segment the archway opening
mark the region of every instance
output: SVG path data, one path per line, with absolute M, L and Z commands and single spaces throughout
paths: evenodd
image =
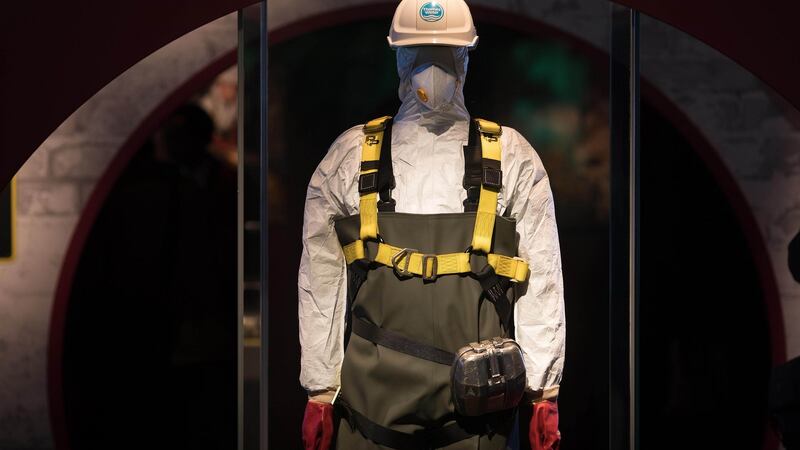
M 153 439 L 173 448 L 221 449 L 235 445 L 237 428 L 236 297 L 237 283 L 236 67 L 223 72 L 210 87 L 170 113 L 137 151 L 111 187 L 87 237 L 74 275 L 65 322 L 62 372 L 65 414 L 70 449 L 145 448 L 153 445 Z

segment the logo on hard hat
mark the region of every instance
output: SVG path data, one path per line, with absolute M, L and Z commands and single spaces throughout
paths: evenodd
M 422 5 L 420 9 L 420 17 L 424 20 L 428 22 L 435 22 L 441 20 L 444 16 L 444 9 L 438 2 L 432 1 L 434 2 L 428 2 Z

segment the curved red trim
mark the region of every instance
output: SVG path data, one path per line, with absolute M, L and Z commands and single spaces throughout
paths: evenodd
M 64 321 L 73 279 L 84 245 L 95 219 L 116 180 L 123 171 L 130 159 L 168 114 L 221 71 L 235 63 L 236 54 L 232 52 L 216 61 L 195 76 L 177 90 L 151 113 L 122 147 L 99 182 L 86 205 L 69 245 L 58 282 L 51 321 L 48 355 L 48 383 L 52 424 L 57 449 L 68 450 L 63 403 L 61 363 L 63 344 Z M 742 228 L 759 272 L 760 283 L 764 293 L 770 329 L 772 360 L 776 365 L 786 361 L 785 335 L 779 293 L 770 258 L 754 216 L 741 190 L 714 148 L 702 133 L 682 111 L 653 85 L 642 79 L 642 96 L 671 122 L 691 144 L 708 168 L 733 208 Z M 480 20 L 530 35 L 554 38 L 566 43 L 582 53 L 600 67 L 608 68 L 608 56 L 606 52 L 579 38 L 547 24 L 499 10 L 475 5 L 471 7 Z M 365 20 L 391 16 L 397 4 L 384 2 L 341 9 L 312 16 L 269 32 L 269 44 L 276 44 L 322 28 Z M 769 432 L 764 448 L 771 449 L 777 448 L 777 442 L 773 434 Z
M 84 246 L 96 219 L 114 185 L 132 158 L 141 147 L 171 113 L 193 95 L 213 81 L 214 77 L 236 63 L 237 55 L 235 50 L 218 58 L 182 84 L 153 110 L 127 139 L 111 162 L 103 175 L 98 181 L 84 208 L 69 244 L 56 287 L 54 302 L 51 314 L 47 360 L 48 397 L 55 448 L 62 450 L 69 450 L 69 444 L 64 406 L 63 389 L 63 341 L 68 303 L 74 278 Z

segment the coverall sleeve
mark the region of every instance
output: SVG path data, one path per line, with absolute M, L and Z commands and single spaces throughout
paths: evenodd
M 302 235 L 303 247 L 298 277 L 298 300 L 299 336 L 301 347 L 301 362 L 300 383 L 307 391 L 312 392 L 335 389 L 339 384 L 339 376 L 343 355 L 344 318 L 346 306 L 346 262 L 334 228 L 334 219 L 352 213 L 348 203 L 348 192 L 353 185 L 357 161 L 353 149 L 358 146 L 359 134 L 354 127 L 336 140 L 313 174 L 308 187 L 304 213 L 304 222 Z
M 523 351 L 529 390 L 546 399 L 556 399 L 561 380 L 565 353 L 565 311 L 560 249 L 553 199 L 548 176 L 538 155 L 528 142 L 514 131 L 509 143 L 513 149 L 511 164 L 517 176 L 512 182 L 507 209 L 512 217 L 516 218 L 519 237 L 519 255 L 529 263 L 531 271 L 529 282 L 516 285 L 517 301 L 515 308 L 515 322 L 516 338 Z

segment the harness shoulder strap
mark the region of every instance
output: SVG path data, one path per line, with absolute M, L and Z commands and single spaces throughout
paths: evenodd
M 472 250 L 489 254 L 491 250 L 495 219 L 497 207 L 498 194 L 502 186 L 501 153 L 500 137 L 502 133 L 501 125 L 482 119 L 475 119 L 474 121 L 480 137 L 481 155 L 481 176 L 480 193 L 472 242 Z
M 370 239 L 377 240 L 379 231 L 377 215 L 378 209 L 379 174 L 379 169 L 381 165 L 381 155 L 387 127 L 391 120 L 391 116 L 385 116 L 368 122 L 364 127 L 364 140 L 362 144 L 361 164 L 359 182 L 360 208 L 360 239 L 365 240 Z M 393 180 L 387 185 L 394 185 Z M 392 155 L 388 154 L 389 160 Z

